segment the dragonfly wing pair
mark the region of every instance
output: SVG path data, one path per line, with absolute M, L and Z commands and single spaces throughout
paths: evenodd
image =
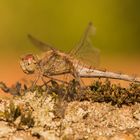
M 90 38 L 91 38 L 91 36 L 95 34 L 95 29 L 92 24 L 93 23 L 89 23 L 89 24 L 83 36 L 77 46 L 73 48 L 70 52 L 70 56 L 71 55 L 75 58 L 79 60 L 80 60 L 87 65 L 97 67 L 99 64 L 100 51 L 97 48 L 93 47 L 92 42 Z M 56 50 L 56 48 L 55 48 L 49 44 L 45 43 L 41 41 L 40 41 L 31 35 L 28 35 L 28 37 L 33 44 L 38 48 L 43 51 Z

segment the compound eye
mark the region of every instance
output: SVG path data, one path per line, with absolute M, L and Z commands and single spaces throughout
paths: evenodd
M 31 64 L 32 63 L 32 59 L 30 57 L 28 60 L 28 64 Z

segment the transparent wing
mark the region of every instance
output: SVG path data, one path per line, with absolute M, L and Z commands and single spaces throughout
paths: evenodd
M 28 34 L 28 37 L 32 44 L 38 48 L 39 49 L 43 51 L 55 50 L 54 47 L 53 47 L 49 44 L 43 42 L 39 40 L 32 36 L 33 35 Z
M 72 50 L 70 53 L 72 55 L 83 62 L 84 63 L 91 66 L 97 67 L 99 66 L 100 56 L 100 50 L 96 48 L 92 45 L 92 41 L 90 39 L 91 36 L 95 34 L 95 29 L 92 25 L 92 22 L 91 24 L 90 22 L 82 38 L 76 47 L 73 49 Z
M 80 49 L 79 50 L 75 55 L 75 57 L 79 60 L 80 60 L 84 63 L 90 66 L 97 67 L 99 66 L 100 60 L 100 53 L 99 49 L 93 47 L 89 42 L 85 42 L 84 46 Z

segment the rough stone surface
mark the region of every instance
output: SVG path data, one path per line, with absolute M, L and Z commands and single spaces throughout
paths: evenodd
M 21 108 L 31 108 L 33 111 L 32 115 L 35 121 L 34 126 L 30 128 L 26 127 L 22 127 L 22 131 L 17 130 L 17 127 L 20 123 L 20 119 L 18 118 L 11 124 L 7 123 L 1 115 L 0 128 L 0 139 L 5 140 L 34 140 L 38 139 L 43 140 L 81 140 L 79 139 L 86 140 L 84 139 L 91 140 L 140 140 L 140 106 L 139 102 L 134 105 L 128 106 L 124 105 L 120 108 L 119 108 L 108 103 L 95 103 L 88 101 L 81 101 L 83 102 L 77 101 L 69 102 L 64 108 L 63 114 L 64 113 L 63 117 L 58 117 L 56 111 L 54 114 L 55 108 L 55 99 L 52 95 L 48 95 L 44 94 L 40 96 L 37 95 L 37 93 L 27 92 L 25 96 L 13 98 L 14 105 L 20 105 Z M 1 100 L 0 112 L 4 111 L 4 108 L 8 106 L 10 101 L 6 100 Z

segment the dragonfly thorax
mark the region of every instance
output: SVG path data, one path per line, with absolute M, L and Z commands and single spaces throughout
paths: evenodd
M 45 75 L 49 75 L 48 76 L 61 74 L 68 73 L 71 71 L 71 65 L 72 65 L 70 61 L 63 55 L 61 55 L 58 53 L 52 52 L 49 58 L 47 54 L 45 57 L 41 60 L 43 61 L 40 61 L 40 66 L 42 67 L 41 69 L 43 70 L 43 74 Z

